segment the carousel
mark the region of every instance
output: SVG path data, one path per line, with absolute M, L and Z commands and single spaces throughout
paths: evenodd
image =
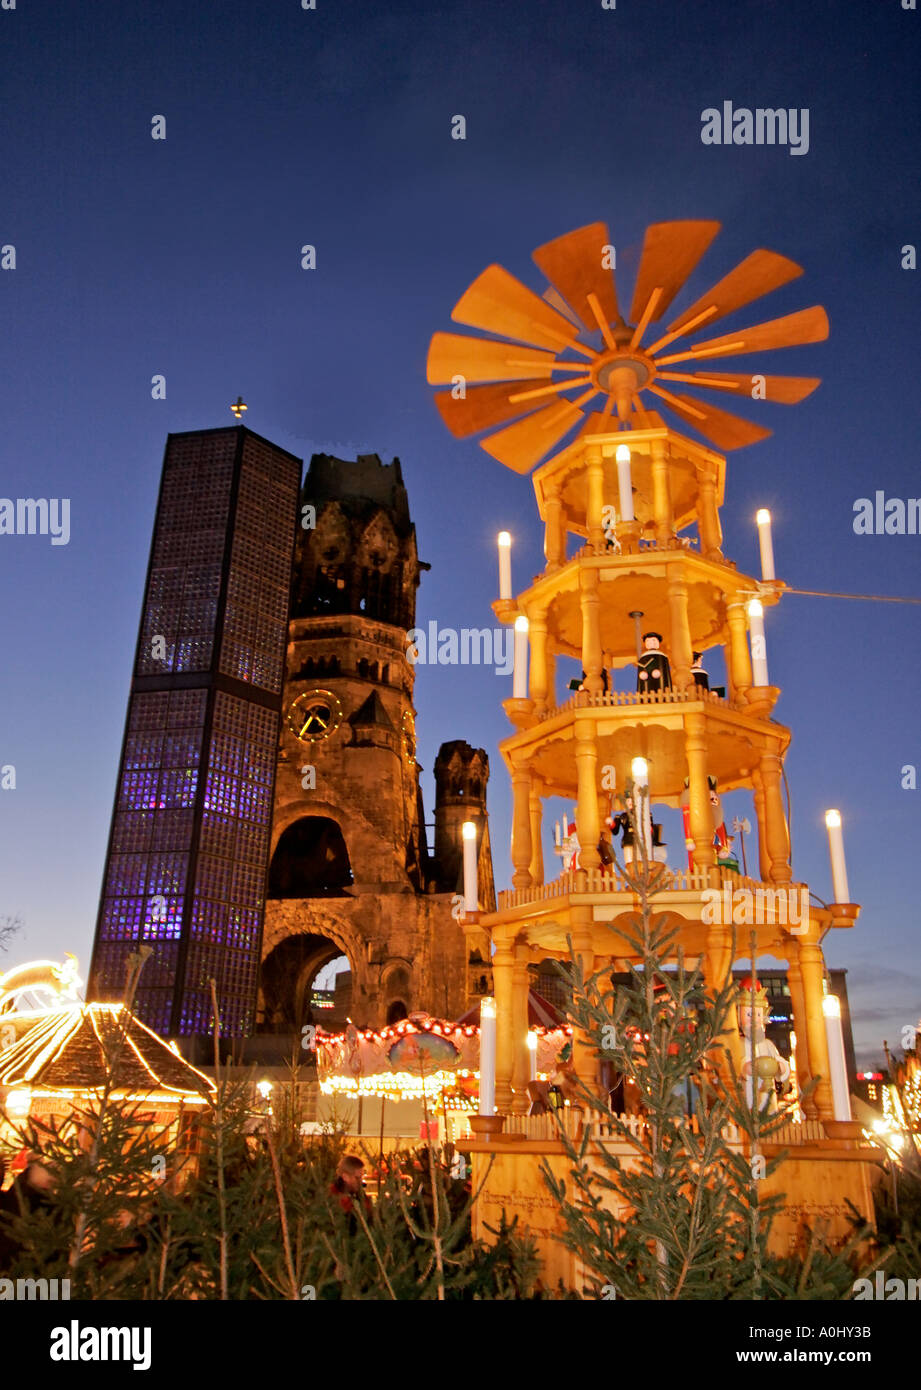
M 454 1023 L 420 1012 L 380 1030 L 358 1028 L 351 1022 L 343 1033 L 329 1034 L 318 1030 L 316 1053 L 321 1100 L 317 1124 L 343 1120 L 355 1136 L 375 1135 L 389 1139 L 388 1148 L 422 1138 L 451 1143 L 470 1134 L 469 1118 L 481 1108 L 480 1068 L 481 1048 L 480 1009 L 478 1005 Z M 570 1063 L 572 1030 L 552 1006 L 532 991 L 528 1001 L 528 1044 L 534 1109 L 565 1103 L 567 1069 Z

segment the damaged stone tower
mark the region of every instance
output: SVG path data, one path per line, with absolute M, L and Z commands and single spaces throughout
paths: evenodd
M 453 1018 L 463 1013 L 474 985 L 455 898 L 460 884 L 460 821 L 472 819 L 480 826 L 480 893 L 484 909 L 495 903 L 486 814 L 488 758 L 460 741 L 443 745 L 436 760 L 435 852 L 428 849 L 416 748 L 413 665 L 407 658 L 407 631 L 414 627 L 416 593 L 422 569 L 398 459 L 387 465 L 371 454 L 350 462 L 314 454 L 304 482 L 293 577 L 272 832 L 257 1029 L 292 1034 L 309 1021 L 337 1027 L 348 1017 L 360 1025 L 381 1027 L 419 1009 Z M 316 977 L 335 960 L 341 963 L 328 1015 L 312 1012 Z

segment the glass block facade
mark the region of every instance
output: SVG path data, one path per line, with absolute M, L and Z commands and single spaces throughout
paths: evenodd
M 216 980 L 224 1034 L 247 1034 L 253 1025 L 262 931 L 293 550 L 301 461 L 241 427 L 170 436 L 167 446 L 92 963 L 89 998 L 120 998 L 124 989 L 128 957 L 141 943 L 153 946 L 136 998 L 138 1016 L 157 1031 L 175 1036 L 211 1031 L 210 977 Z

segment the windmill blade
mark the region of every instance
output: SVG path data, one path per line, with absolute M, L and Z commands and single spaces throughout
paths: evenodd
M 659 366 L 681 361 L 718 356 L 741 355 L 760 350 L 774 349 L 823 341 L 828 337 L 829 327 L 827 314 L 822 306 L 813 306 L 801 311 L 691 346 L 688 351 L 656 359 Z
M 769 250 L 759 249 L 754 251 L 669 325 L 668 332 L 677 336 L 684 327 L 699 314 L 712 306 L 716 311 L 708 317 L 708 325 L 804 274 L 802 267 L 790 259 Z
M 583 420 L 583 412 L 568 402 L 557 402 L 480 441 L 481 447 L 499 461 L 519 473 L 526 473 L 567 433 Z
M 788 405 L 799 403 L 811 394 L 821 383 L 821 379 L 815 378 L 741 373 L 731 374 L 712 372 L 686 373 L 662 372 L 657 374 L 656 380 L 688 383 L 702 389 L 734 391 L 740 396 L 751 397 L 752 388 L 756 378 L 764 383 L 764 395 L 757 398 Z
M 427 362 L 427 381 L 436 385 L 451 384 L 455 376 L 462 376 L 469 382 L 515 381 L 534 378 L 549 380 L 555 361 L 553 354 L 508 343 L 439 332 L 432 336 Z M 584 371 L 584 366 L 579 365 L 578 370 Z
M 651 225 L 646 231 L 631 309 L 631 319 L 635 322 L 642 316 L 653 290 L 658 288 L 662 291 L 655 308 L 654 321 L 658 321 L 692 272 L 719 231 L 721 223 L 713 221 L 678 221 Z
M 722 451 L 728 452 L 770 437 L 773 431 L 730 413 L 719 409 L 693 397 L 675 395 L 665 389 L 650 385 L 648 389 L 663 398 L 672 409 L 689 419 L 693 427 Z
M 494 264 L 482 272 L 459 300 L 452 313 L 452 319 L 463 324 L 509 338 L 558 351 L 564 348 L 578 336 L 578 329 L 502 267 Z
M 573 324 L 577 330 L 581 331 L 582 326 L 578 318 L 562 297 L 552 286 L 548 286 L 542 297 L 553 307 Z
M 575 230 L 541 246 L 533 252 L 532 258 L 546 277 L 575 312 L 584 326 L 595 333 L 599 325 L 586 297 L 594 293 L 603 314 L 609 322 L 617 322 L 620 316 L 613 273 L 603 267 L 603 248 L 612 244 L 607 225 L 601 221 Z
M 541 408 L 545 401 L 539 398 L 532 401 L 510 401 L 510 395 L 545 386 L 544 380 L 528 380 L 521 382 L 476 386 L 468 389 L 465 398 L 456 399 L 452 392 L 441 392 L 435 395 L 435 402 L 445 424 L 455 438 L 466 438 L 494 425 L 526 415 Z

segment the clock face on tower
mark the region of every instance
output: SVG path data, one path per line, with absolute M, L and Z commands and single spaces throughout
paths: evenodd
M 288 706 L 286 718 L 288 728 L 299 741 L 306 743 L 321 741 L 331 736 L 338 728 L 342 715 L 341 703 L 335 695 L 326 690 L 315 689 L 301 694 Z

